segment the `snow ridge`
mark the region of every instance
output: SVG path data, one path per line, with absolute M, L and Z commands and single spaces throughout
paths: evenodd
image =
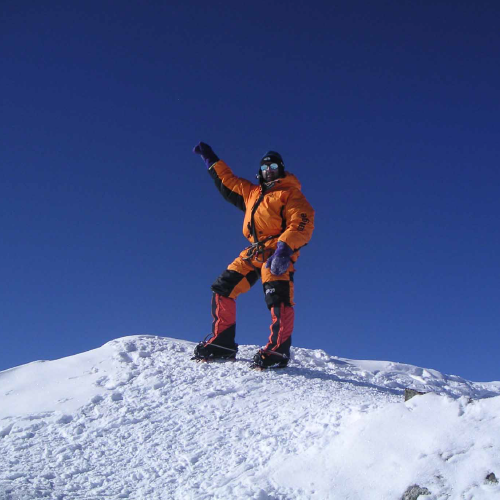
M 392 362 L 347 360 L 318 350 L 294 348 L 294 359 L 289 369 L 264 372 L 249 371 L 248 364 L 258 346 L 240 346 L 239 361 L 220 364 L 199 364 L 189 360 L 194 343 L 151 335 L 119 338 L 98 349 L 56 361 L 32 363 L 0 373 L 0 499 L 23 500 L 36 498 L 71 499 L 220 499 L 239 498 L 262 500 L 337 499 L 400 499 L 409 486 L 417 484 L 430 490 L 429 499 L 461 498 L 487 499 L 500 497 L 500 485 L 485 479 L 491 472 L 500 478 L 500 382 L 477 383 L 433 370 Z M 409 387 L 428 394 L 403 403 L 403 390 Z

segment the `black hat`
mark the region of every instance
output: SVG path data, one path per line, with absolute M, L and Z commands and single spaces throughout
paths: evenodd
M 265 163 L 271 162 L 275 162 L 284 167 L 284 164 L 282 156 L 277 152 L 273 151 L 268 151 L 262 158 L 260 162 L 261 165 Z
M 269 151 L 261 158 L 259 166 L 259 172 L 257 176 L 261 184 L 263 181 L 262 174 L 260 169 L 260 165 L 272 163 L 277 163 L 279 166 L 278 173 L 279 171 L 279 177 L 285 177 L 285 167 L 284 162 L 282 156 L 277 152 L 273 151 Z

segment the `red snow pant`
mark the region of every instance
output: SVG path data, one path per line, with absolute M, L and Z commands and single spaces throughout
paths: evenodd
M 273 275 L 269 269 L 265 267 L 265 263 L 254 258 L 248 259 L 246 249 L 228 267 L 216 280 L 211 287 L 213 292 L 212 303 L 212 338 L 207 342 L 231 348 L 235 347 L 236 321 L 236 298 L 241 294 L 246 292 L 261 278 L 263 285 L 266 303 L 271 313 L 272 321 L 270 328 L 270 335 L 265 350 L 278 352 L 289 357 L 294 320 L 294 285 L 293 281 L 294 273 L 294 267 L 292 262 L 284 275 Z

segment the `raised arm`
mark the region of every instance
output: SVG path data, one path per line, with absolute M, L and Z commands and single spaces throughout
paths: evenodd
M 208 169 L 210 176 L 214 179 L 216 187 L 225 199 L 241 210 L 245 211 L 247 201 L 249 197 L 251 190 L 258 187 L 245 179 L 235 176 L 225 162 L 219 159 L 210 146 L 201 141 L 193 150 L 193 152 L 200 155 L 204 161 Z

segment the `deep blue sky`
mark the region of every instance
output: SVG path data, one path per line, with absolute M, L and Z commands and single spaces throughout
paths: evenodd
M 200 139 L 208 143 L 241 176 L 254 180 L 260 156 L 270 148 L 280 152 L 316 211 L 316 231 L 297 264 L 295 345 L 345 357 L 406 362 L 477 380 L 499 380 L 500 197 L 500 4 L 495 1 L 252 1 L 157 1 L 23 2 L 3 0 L 0 12 L 1 71 L 0 196 L 0 370 L 38 359 L 53 359 L 95 348 L 116 337 L 143 333 L 199 341 L 210 331 L 210 284 L 247 243 L 241 234 L 242 214 L 220 197 L 199 158 L 190 151 Z M 238 302 L 238 342 L 246 344 L 265 344 L 270 320 L 259 283 Z

